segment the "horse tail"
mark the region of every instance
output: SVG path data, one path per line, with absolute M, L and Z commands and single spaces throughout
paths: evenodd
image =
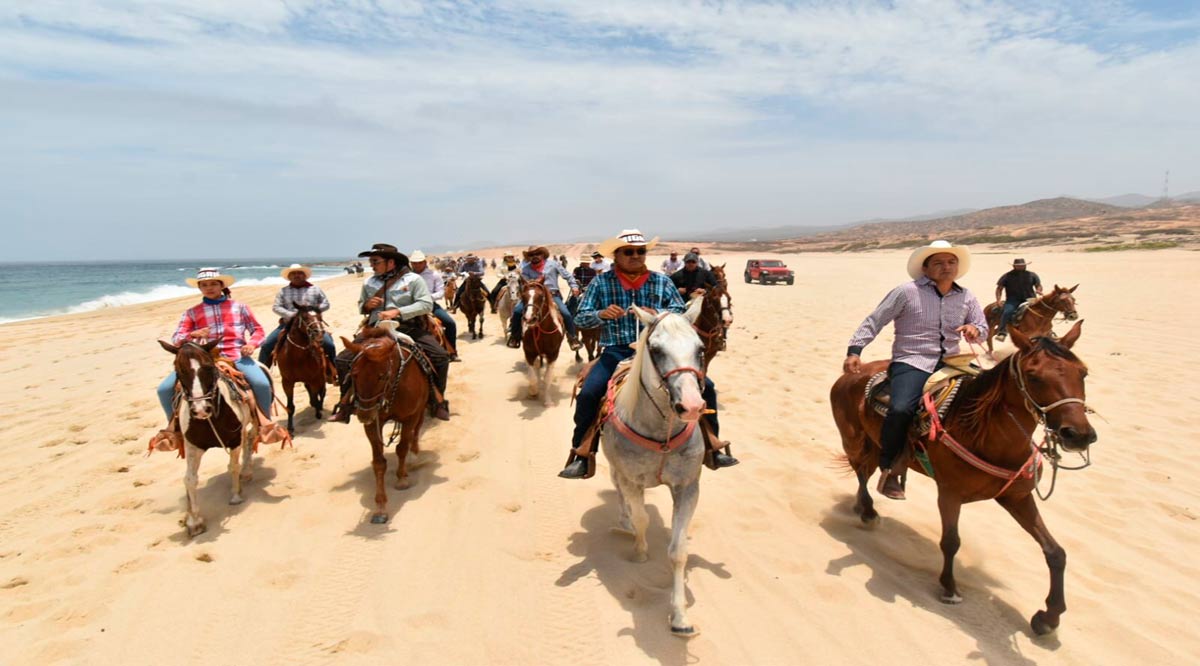
M 836 472 L 845 477 L 855 475 L 857 471 L 854 465 L 846 454 L 833 454 L 830 457 L 826 467 L 832 471 Z

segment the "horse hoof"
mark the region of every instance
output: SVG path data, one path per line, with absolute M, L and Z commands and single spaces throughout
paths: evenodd
M 189 537 L 195 537 L 206 532 L 207 528 L 204 523 L 200 523 L 194 526 L 187 526 L 187 532 Z
M 881 516 L 876 513 L 873 515 L 863 515 L 861 518 L 861 522 L 864 528 L 870 530 L 876 529 L 881 524 Z
M 243 472 L 239 477 L 242 482 L 246 482 L 251 481 L 253 477 L 252 473 L 248 472 Z
M 682 627 L 677 627 L 673 625 L 670 628 L 672 635 L 686 639 L 696 638 L 700 633 L 699 629 L 694 625 Z
M 1051 625 L 1045 612 L 1039 611 L 1035 613 L 1030 622 L 1031 628 L 1037 636 L 1045 636 L 1054 633 L 1057 627 Z
M 412 487 L 414 483 L 411 479 L 406 477 L 405 479 L 397 480 L 394 486 L 396 490 L 406 490 Z
M 947 594 L 943 592 L 940 596 L 939 600 L 944 604 L 951 605 L 956 605 L 962 603 L 963 599 L 958 593 L 951 594 Z
M 373 524 L 386 524 L 388 521 L 388 515 L 385 513 L 377 513 L 372 515 L 370 522 Z
M 647 553 L 643 553 L 635 552 L 630 558 L 632 562 L 639 563 L 643 563 L 647 562 L 649 558 Z
M 238 495 L 234 495 L 228 500 L 229 505 L 239 505 L 244 502 L 244 498 Z

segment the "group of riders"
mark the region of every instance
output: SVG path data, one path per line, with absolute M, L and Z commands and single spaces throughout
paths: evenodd
M 594 254 L 581 256 L 575 270 L 567 272 L 565 256 L 554 258 L 545 246 L 529 247 L 520 262 L 510 253 L 499 263 L 500 281 L 487 295 L 494 309 L 509 272 L 516 271 L 523 280 L 543 282 L 562 315 L 571 349 L 579 348 L 578 328 L 599 328 L 600 355 L 583 381 L 576 399 L 570 457 L 561 478 L 586 478 L 594 468 L 596 417 L 618 364 L 633 356 L 641 325 L 630 309 L 635 306 L 654 313 L 686 311 L 686 299 L 700 297 L 717 282 L 697 247 L 681 259 L 673 251 L 657 272 L 647 268 L 647 255 L 658 241 L 630 228 L 603 242 Z M 906 266 L 911 279 L 893 289 L 852 334 L 842 369 L 848 374 L 861 371 L 860 353 L 890 323 L 895 334 L 888 374 L 891 381 L 891 401 L 880 435 L 880 492 L 891 499 L 904 499 L 899 463 L 926 379 L 944 364 L 945 356 L 957 354 L 961 339 L 973 344 L 987 335 L 987 323 L 977 297 L 956 281 L 970 269 L 969 249 L 941 240 L 913 251 Z M 208 267 L 186 282 L 200 290 L 202 301 L 184 311 L 171 338 L 172 344 L 218 341 L 216 351 L 241 373 L 259 409 L 260 422 L 268 425 L 272 391 L 268 373 L 279 339 L 302 307 L 321 313 L 332 307 L 325 293 L 311 281 L 312 269 L 294 263 L 280 273 L 288 282 L 275 297 L 273 309 L 280 325 L 268 334 L 248 307 L 232 298 L 233 277 Z M 430 407 L 437 419 L 450 419 L 446 389 L 450 363 L 458 360 L 430 331 L 427 314 L 440 320 L 451 348 L 455 350 L 455 319 L 437 302 L 446 297 L 442 271 L 433 270 L 420 249 L 406 256 L 391 244 L 378 243 L 361 253 L 373 272 L 363 283 L 358 302 L 362 330 L 383 325 L 408 338 L 424 359 L 432 380 Z M 727 443 L 719 439 L 717 390 L 711 379 L 705 375 L 703 396 L 708 408 L 701 420 L 708 466 L 715 469 L 738 464 Z M 1041 292 L 1041 282 L 1019 258 L 997 283 L 996 298 L 1006 292 L 1002 334 L 1019 304 Z M 325 333 L 322 343 L 327 360 L 336 367 L 343 392 L 333 419 L 349 423 L 353 402 L 349 370 L 355 354 L 348 349 L 336 354 L 331 335 Z M 158 397 L 170 425 L 155 438 L 167 449 L 183 445 L 172 420 L 181 397 L 173 371 L 158 386 Z M 473 254 L 452 266 L 456 273 L 483 277 L 488 263 Z M 524 302 L 517 303 L 509 326 L 508 346 L 519 348 Z M 466 280 L 453 296 L 451 311 L 460 304 Z M 559 281 L 566 281 L 571 297 L 563 302 Z

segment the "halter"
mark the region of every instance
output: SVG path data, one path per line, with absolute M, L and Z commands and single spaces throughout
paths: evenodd
M 395 355 L 389 355 L 384 370 L 380 373 L 379 378 L 387 377 L 384 388 L 375 394 L 365 398 L 360 397 L 356 386 L 354 402 L 355 410 L 361 412 L 370 411 L 377 408 L 382 412 L 386 412 L 391 403 L 399 377 L 403 371 L 408 359 L 403 357 L 398 343 L 394 345 Z M 365 350 L 355 355 L 351 363 L 351 376 L 352 382 L 358 373 L 358 369 L 353 369 L 354 364 L 365 354 Z M 399 370 L 392 370 L 397 361 L 399 365 Z

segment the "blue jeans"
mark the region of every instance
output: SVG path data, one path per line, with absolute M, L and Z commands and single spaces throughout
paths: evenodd
M 455 319 L 439 304 L 435 302 L 432 314 L 441 322 L 446 336 L 451 346 L 455 349 L 457 349 L 456 341 L 457 337 L 457 325 Z
M 883 422 L 880 439 L 881 452 L 880 468 L 890 468 L 907 443 L 908 432 L 917 411 L 925 383 L 932 374 L 904 363 L 894 362 L 888 366 L 888 375 L 890 379 L 890 408 Z
M 1021 303 L 1017 302 L 1008 302 L 1006 301 L 1003 306 L 1000 324 L 998 332 L 1007 334 L 1007 326 Z
M 273 351 L 285 326 L 281 325 L 268 334 L 260 348 L 259 361 L 269 367 L 272 365 L 271 358 Z M 331 363 L 336 357 L 336 348 L 331 335 L 327 332 L 323 335 L 322 346 Z
M 595 421 L 601 403 L 607 392 L 607 385 L 619 362 L 634 355 L 634 350 L 627 345 L 605 347 L 590 371 L 576 399 L 574 418 L 575 425 L 572 438 L 572 448 L 578 447 L 591 424 Z M 715 413 L 703 415 L 711 427 L 714 435 L 719 435 L 719 423 L 717 417 L 717 394 L 713 382 L 706 377 L 702 394 L 708 408 Z
M 573 316 L 570 313 L 559 295 L 554 294 L 553 299 L 563 317 L 567 330 L 568 337 L 574 339 L 577 335 L 577 331 Z M 513 339 L 521 339 L 521 323 L 526 307 L 523 301 L 515 305 L 510 323 L 510 334 Z
M 263 413 L 269 417 L 272 394 L 270 379 L 262 369 L 251 358 L 241 357 L 235 364 L 238 370 L 244 374 Z M 169 422 L 174 412 L 173 400 L 175 392 L 176 374 L 173 370 L 160 384 L 157 389 L 158 398 Z

